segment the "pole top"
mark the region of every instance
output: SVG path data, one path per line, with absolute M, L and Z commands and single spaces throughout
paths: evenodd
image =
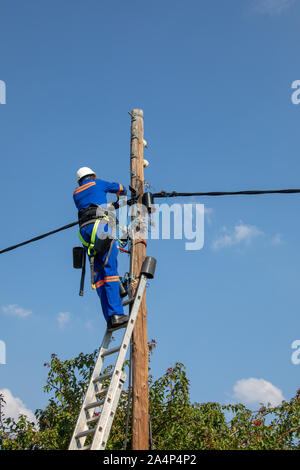
M 131 112 L 131 114 L 135 114 L 135 115 L 143 118 L 143 110 L 141 109 L 133 109 Z

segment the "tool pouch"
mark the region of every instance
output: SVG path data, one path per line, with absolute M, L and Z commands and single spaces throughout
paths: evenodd
M 97 254 L 99 253 L 100 254 L 104 253 L 109 249 L 111 244 L 113 241 L 111 237 L 107 236 L 106 232 L 105 234 L 106 236 L 104 237 L 102 233 L 99 239 L 97 236 L 94 246 L 94 249 Z
M 119 289 L 120 297 L 123 298 L 127 296 L 128 294 L 127 287 L 126 289 L 125 283 L 120 280 Z
M 82 247 L 74 247 L 73 250 L 73 267 L 76 269 L 82 269 L 83 265 L 83 262 L 85 253 L 85 249 Z

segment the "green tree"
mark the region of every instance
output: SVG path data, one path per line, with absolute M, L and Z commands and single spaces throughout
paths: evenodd
M 149 397 L 152 434 L 152 448 L 158 450 L 196 450 L 217 449 L 221 450 L 238 449 L 300 449 L 300 389 L 295 397 L 277 407 L 265 406 L 254 412 L 248 409 L 242 404 L 224 406 L 218 403 L 191 403 L 189 394 L 190 384 L 183 364 L 177 362 L 173 367 L 169 368 L 163 376 L 157 379 L 149 374 Z M 98 350 L 90 354 L 80 354 L 74 359 L 62 360 L 53 354 L 49 363 L 43 365 L 49 368 L 47 381 L 44 390 L 49 396 L 49 401 L 45 409 L 38 409 L 35 413 L 37 424 L 33 423 L 24 415 L 15 420 L 5 416 L 5 400 L 0 394 L 0 447 L 7 450 L 24 449 L 67 449 L 81 405 L 88 381 L 93 369 Z M 107 446 L 108 450 L 123 449 L 126 438 L 126 422 L 128 407 L 131 412 L 130 393 L 125 390 L 122 394 Z M 129 420 L 127 448 L 131 448 L 131 426 Z M 148 345 L 150 353 L 155 346 L 155 341 Z

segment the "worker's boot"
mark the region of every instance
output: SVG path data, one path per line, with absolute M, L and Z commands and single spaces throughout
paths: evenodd
M 110 318 L 109 322 L 107 324 L 107 328 L 110 329 L 114 329 L 119 328 L 124 326 L 128 323 L 129 317 L 126 315 L 112 315 Z

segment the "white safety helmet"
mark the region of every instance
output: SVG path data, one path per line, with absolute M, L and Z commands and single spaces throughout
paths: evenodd
M 76 174 L 77 182 L 84 177 L 90 175 L 94 175 L 96 176 L 95 172 L 91 169 L 87 167 L 81 167 L 77 172 Z

